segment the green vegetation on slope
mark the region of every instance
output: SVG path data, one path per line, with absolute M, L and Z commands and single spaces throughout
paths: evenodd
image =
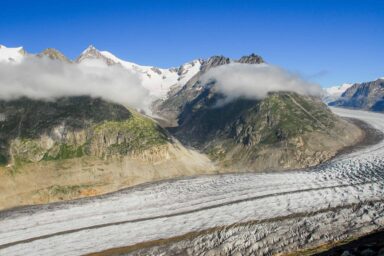
M 168 137 L 162 129 L 152 120 L 136 113 L 133 113 L 132 117 L 123 121 L 106 121 L 101 124 L 97 125 L 94 129 L 96 137 L 103 136 L 104 142 L 107 143 L 110 139 L 112 142 L 108 147 L 109 152 L 112 154 L 116 153 L 119 154 L 124 155 L 133 150 L 138 151 L 144 150 L 159 145 L 164 144 L 168 141 Z
M 60 149 L 56 152 L 52 152 L 52 150 L 51 150 L 44 154 L 44 156 L 42 160 L 61 160 L 73 158 L 80 157 L 84 156 L 84 145 L 79 146 L 64 144 L 60 144 L 56 146 Z
M 69 97 L 59 99 L 53 102 L 38 101 L 24 98 L 12 101 L 0 101 L 0 112 L 6 116 L 5 120 L 1 122 L 0 139 L 0 165 L 5 165 L 11 161 L 14 167 L 19 167 L 24 164 L 33 162 L 62 160 L 87 156 L 107 157 L 115 155 L 126 155 L 131 152 L 141 151 L 168 142 L 168 137 L 165 131 L 152 120 L 138 113 L 131 111 L 120 105 L 88 97 Z

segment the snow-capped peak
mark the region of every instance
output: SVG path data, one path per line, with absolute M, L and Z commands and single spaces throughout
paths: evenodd
M 82 53 L 76 60 L 77 63 L 90 66 L 100 66 L 100 63 L 104 63 L 104 66 L 120 65 L 122 67 L 133 73 L 138 74 L 142 81 L 144 87 L 148 89 L 151 95 L 157 98 L 165 98 L 172 86 L 179 85 L 183 85 L 200 70 L 201 62 L 199 59 L 185 64 L 177 68 L 169 68 L 167 69 L 150 66 L 139 65 L 135 63 L 123 60 L 108 51 L 100 51 L 91 45 L 86 49 Z
M 108 66 L 116 64 L 116 62 L 105 56 L 97 49 L 92 45 L 89 45 L 80 55 L 76 60 L 77 63 L 79 63 L 90 66 L 99 66 L 103 64 L 103 63 Z
M 343 85 L 326 88 L 324 88 L 324 90 L 323 101 L 328 104 L 329 103 L 335 101 L 340 98 L 343 93 L 353 85 L 354 84 L 344 83 Z
M 85 54 L 87 52 L 97 50 L 91 43 L 82 53 L 83 54 Z
M 22 60 L 26 53 L 22 47 L 9 48 L 3 45 L 0 45 L 0 62 L 18 62 Z
M 327 95 L 340 96 L 345 92 L 345 91 L 353 85 L 354 84 L 345 83 L 339 86 L 337 86 L 326 88 L 325 87 L 325 91 L 329 94 Z

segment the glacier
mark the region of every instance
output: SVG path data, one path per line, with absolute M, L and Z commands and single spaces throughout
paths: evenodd
M 0 212 L 0 255 L 81 255 L 120 247 L 125 248 L 132 254 L 147 255 L 175 254 L 198 255 L 268 255 L 301 250 L 379 230 L 384 227 L 384 140 L 377 143 L 340 156 L 328 162 L 313 168 L 271 173 L 239 173 L 210 175 L 171 180 L 145 184 L 102 196 L 52 204 L 23 207 Z M 379 131 L 384 132 L 384 114 L 337 108 L 331 108 L 335 113 L 344 117 L 360 119 Z M 153 240 L 153 246 L 139 246 L 136 251 L 129 251 L 129 246 L 142 244 Z M 161 239 L 162 243 L 155 243 Z

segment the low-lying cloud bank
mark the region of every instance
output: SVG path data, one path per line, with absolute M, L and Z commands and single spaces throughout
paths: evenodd
M 92 97 L 100 97 L 106 100 L 141 109 L 148 111 L 153 97 L 149 96 L 149 91 L 143 87 L 139 75 L 119 66 L 107 66 L 102 63 L 93 66 L 77 64 L 72 64 L 46 58 L 26 57 L 21 63 L 0 63 L 0 99 L 7 100 L 25 97 L 36 99 L 53 100 L 59 97 L 88 95 Z M 211 69 L 201 77 L 201 82 L 206 83 L 215 80 L 218 90 L 228 97 L 222 103 L 226 103 L 239 97 L 254 99 L 264 98 L 271 91 L 292 91 L 300 94 L 319 95 L 323 92 L 319 86 L 305 81 L 296 75 L 274 66 L 263 64 L 258 65 L 250 64 L 232 63 Z
M 0 63 L 0 99 L 7 100 L 23 97 L 28 97 L 34 99 L 52 100 L 59 97 L 88 95 L 92 97 L 100 97 L 106 100 L 137 108 L 145 109 L 149 96 L 149 91 L 142 86 L 140 78 L 135 74 L 118 66 L 102 67 L 92 67 L 75 64 L 71 64 L 45 58 L 28 57 L 19 63 Z
M 218 90 L 222 93 L 227 96 L 225 103 L 237 98 L 242 97 L 250 99 L 261 99 L 267 96 L 268 92 L 281 91 L 290 91 L 306 95 L 319 96 L 322 92 L 321 86 L 305 81 L 297 75 L 289 72 L 277 67 L 265 64 L 256 65 L 252 64 L 231 63 L 227 65 L 219 66 L 210 70 L 202 76 L 201 80 L 204 84 L 215 80 Z

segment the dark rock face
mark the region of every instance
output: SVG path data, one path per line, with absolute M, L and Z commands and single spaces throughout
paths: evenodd
M 259 64 L 264 63 L 264 61 L 262 57 L 253 53 L 250 55 L 241 57 L 237 62 L 240 63 L 255 64 Z
M 382 112 L 384 111 L 384 79 L 377 79 L 379 80 L 359 84 L 355 84 L 344 92 L 339 100 L 329 103 L 330 106 L 336 106 L 353 108 L 373 111 Z
M 211 68 L 216 67 L 222 65 L 228 64 L 232 61 L 228 58 L 223 56 L 214 56 L 212 57 L 211 57 L 207 60 L 203 62 L 200 70 L 202 71 L 200 72 L 205 72 Z

